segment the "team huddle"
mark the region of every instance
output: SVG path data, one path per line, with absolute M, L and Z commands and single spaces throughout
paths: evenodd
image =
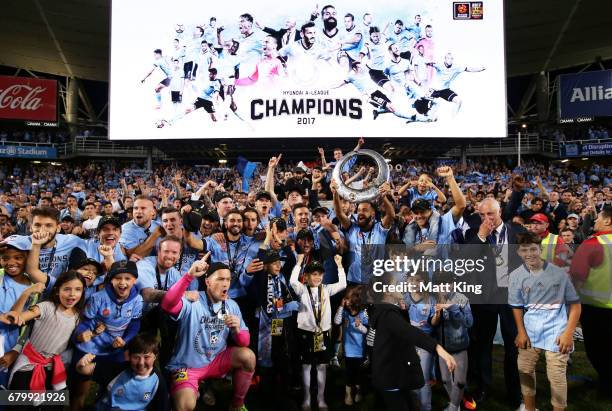
M 271 28 L 257 21 L 253 15 L 246 13 L 240 15 L 238 24 L 239 36 L 232 38 L 225 36 L 225 26 L 218 26 L 216 17 L 211 17 L 208 23 L 187 28 L 182 24 L 177 24 L 168 45 L 155 49 L 153 66 L 142 80 L 143 84 L 155 71 L 160 80 L 154 87 L 157 111 L 167 104 L 172 104 L 171 115 L 159 115 L 156 124 L 159 128 L 176 123 L 195 110 L 203 108 L 213 121 L 217 121 L 219 112 L 224 120 L 231 114 L 244 121 L 240 111 L 239 96 L 246 86 L 264 92 L 274 90 L 304 88 L 328 90 L 349 86 L 358 97 L 371 104 L 373 120 L 383 113 L 390 113 L 410 123 L 438 121 L 438 106 L 447 104 L 452 116 L 459 112 L 462 100 L 452 88 L 454 80 L 463 72 L 482 72 L 485 67 L 457 64 L 453 53 L 446 44 L 439 44 L 435 37 L 433 22 L 425 23 L 421 13 L 410 17 L 411 23 L 400 19 L 377 25 L 372 14 L 366 13 L 361 16 L 339 12 L 332 4 L 301 18 L 289 17 L 282 28 Z M 161 93 L 167 87 L 171 93 Z

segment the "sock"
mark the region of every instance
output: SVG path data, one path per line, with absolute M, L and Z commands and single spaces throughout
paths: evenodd
M 341 344 L 340 342 L 336 342 L 334 345 L 334 356 L 337 357 L 339 353 Z
M 249 389 L 254 372 L 238 369 L 233 372 L 233 397 L 231 402 L 231 406 L 236 408 L 241 406 L 244 404 L 244 400 Z
M 157 92 L 156 93 L 155 97 L 158 104 L 161 104 L 161 93 Z
M 303 380 L 304 400 L 303 404 L 307 406 L 310 406 L 311 399 L 310 394 L 311 370 L 311 365 L 302 364 L 302 368 Z
M 326 372 L 327 364 L 321 364 L 317 366 L 317 375 L 318 393 L 317 398 L 319 406 L 325 404 L 324 394 L 326 381 Z

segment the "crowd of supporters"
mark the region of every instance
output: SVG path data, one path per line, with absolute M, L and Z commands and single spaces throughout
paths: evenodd
M 303 409 L 328 409 L 325 391 L 328 366 L 345 368 L 345 405 L 359 403 L 369 391 L 381 397 L 390 409 L 431 409 L 431 379 L 441 381 L 447 393 L 448 411 L 475 405 L 485 410 L 492 386 L 492 346 L 499 325 L 504 343 L 504 375 L 507 404 L 515 409 L 535 410 L 535 365 L 541 352 L 545 352 L 554 410 L 568 407 L 566 370 L 577 326 L 582 326 L 587 354 L 599 376 L 603 390 L 612 388 L 612 366 L 599 327 L 612 313 L 610 282 L 612 231 L 612 167 L 607 163 L 577 167 L 568 163 L 529 161 L 516 168 L 507 159 L 485 158 L 465 163 L 406 160 L 392 166 L 388 181 L 377 187 L 377 199 L 355 202 L 339 197 L 339 183 L 358 189 L 371 187 L 378 171 L 362 158 L 340 172 L 342 181 L 334 181 L 331 171 L 344 154 L 339 148 L 328 154 L 321 149 L 297 164 L 285 162 L 280 154 L 257 166 L 252 177 L 244 179 L 239 168 L 156 165 L 150 170 L 99 163 L 66 167 L 17 165 L 0 169 L 0 233 L 2 260 L 0 334 L 2 346 L 0 381 L 6 389 L 56 390 L 69 386 L 72 410 L 93 406 L 87 398 L 94 380 L 98 385 L 94 405 L 100 409 L 195 409 L 198 400 L 212 405 L 217 399 L 210 380 L 231 376 L 233 391 L 230 409 L 245 409 L 252 394 L 283 410 L 284 401 L 296 400 Z M 412 292 L 372 295 L 373 283 L 432 282 L 438 285 L 457 281 L 458 273 L 427 271 L 373 275 L 376 262 L 394 254 L 380 245 L 404 246 L 398 253 L 431 260 L 464 251 L 441 246 L 484 246 L 491 265 L 471 282 L 483 281 L 482 300 L 461 292 Z M 258 392 L 247 395 L 253 385 Z

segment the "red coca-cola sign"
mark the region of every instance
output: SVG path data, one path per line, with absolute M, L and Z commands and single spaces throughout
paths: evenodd
M 34 78 L 4 76 L 0 76 L 0 118 L 6 119 L 25 120 L 57 121 L 57 82 L 54 80 L 46 80 Z

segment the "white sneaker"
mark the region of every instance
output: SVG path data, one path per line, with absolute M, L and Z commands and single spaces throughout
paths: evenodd
M 319 411 L 328 411 L 328 406 L 325 401 L 324 401 L 318 403 L 318 407 Z
M 333 356 L 330 362 L 330 365 L 333 367 L 339 368 L 340 366 L 339 360 L 337 356 Z

